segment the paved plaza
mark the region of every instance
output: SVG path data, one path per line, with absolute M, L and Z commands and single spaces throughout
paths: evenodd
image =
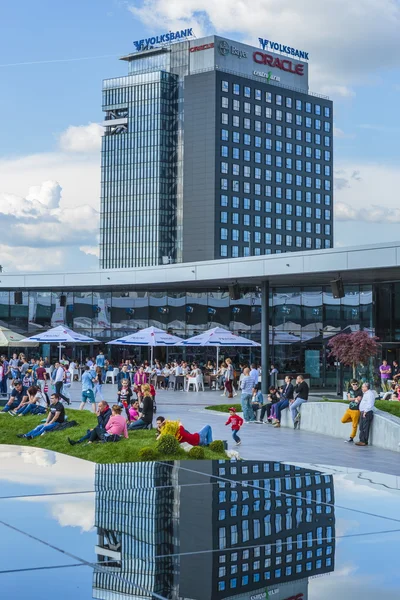
M 242 444 L 239 448 L 240 456 L 245 459 L 264 460 L 274 460 L 310 463 L 321 465 L 333 465 L 382 472 L 394 475 L 400 474 L 399 454 L 371 446 L 364 448 L 352 446 L 339 439 L 314 433 L 286 428 L 277 429 L 265 424 L 244 424 L 240 433 Z M 173 420 L 179 419 L 189 431 L 199 431 L 206 423 L 212 426 L 214 439 L 226 439 L 230 449 L 235 447 L 231 435 L 231 430 L 224 425 L 228 414 L 214 412 L 204 409 L 208 405 L 227 403 L 227 398 L 221 397 L 220 392 L 207 391 L 203 392 L 180 392 L 157 390 L 157 414 Z M 105 384 L 103 388 L 104 397 L 111 404 L 117 399 L 117 385 Z M 79 408 L 81 383 L 74 382 L 71 389 L 72 408 Z M 230 402 L 240 403 L 240 394 Z

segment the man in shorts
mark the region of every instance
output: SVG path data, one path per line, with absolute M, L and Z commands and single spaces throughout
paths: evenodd
M 89 366 L 86 366 L 82 375 L 82 386 L 81 401 L 80 410 L 84 409 L 86 402 L 89 402 L 92 406 L 92 411 L 96 414 L 96 407 L 94 391 L 94 384 L 95 378 L 93 375 L 93 371 L 91 371 Z

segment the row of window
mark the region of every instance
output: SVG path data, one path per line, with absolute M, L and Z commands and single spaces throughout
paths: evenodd
M 259 151 L 254 151 L 232 147 L 230 148 L 226 145 L 221 145 L 221 156 L 225 158 L 229 158 L 231 153 L 231 157 L 235 160 L 239 160 L 243 159 L 246 162 L 252 162 L 258 164 L 274 165 L 279 168 L 285 166 L 286 169 L 291 170 L 293 169 L 295 164 L 296 170 L 303 170 L 303 162 L 300 158 L 294 161 L 291 157 L 285 157 L 285 159 L 280 155 L 265 154 Z M 304 161 L 304 170 L 307 172 L 312 172 L 313 168 L 316 174 L 321 174 L 323 170 L 325 176 L 331 176 L 331 165 L 321 165 L 321 163 L 308 161 Z M 330 151 L 325 151 L 325 161 L 330 161 L 331 155 Z
M 314 148 L 314 153 L 312 147 L 296 144 L 294 149 L 293 147 L 293 143 L 289 142 L 284 143 L 280 140 L 276 140 L 274 145 L 272 138 L 264 138 L 264 145 L 261 136 L 253 136 L 249 134 L 243 134 L 243 144 L 249 146 L 254 146 L 257 148 L 261 148 L 265 147 L 266 150 L 271 150 L 275 147 L 275 151 L 280 152 L 284 151 L 288 154 L 293 154 L 295 149 L 296 155 L 304 155 L 311 158 L 314 156 L 317 160 L 322 160 L 322 150 L 318 148 Z M 240 145 L 242 137 L 240 132 L 232 131 L 232 142 Z M 224 142 L 229 140 L 229 131 L 225 129 L 221 129 L 221 140 Z M 314 143 L 317 145 L 321 145 L 321 141 L 322 139 L 320 134 L 314 134 Z M 324 145 L 329 148 L 332 139 L 328 136 L 324 136 Z M 312 135 L 310 132 L 306 132 L 305 139 L 306 143 L 312 143 Z M 324 156 L 325 160 L 330 159 L 331 154 L 327 155 L 325 151 Z
M 313 126 L 317 130 L 324 130 L 325 132 L 330 133 L 332 128 L 330 121 L 323 121 L 320 119 L 309 117 L 304 117 L 300 114 L 294 114 L 290 112 L 285 112 L 279 109 L 275 109 L 275 111 L 270 107 L 265 107 L 264 112 L 265 118 L 270 119 L 275 118 L 276 121 L 284 121 L 289 124 L 295 123 L 297 126 L 301 126 L 305 125 L 306 128 L 312 128 Z M 253 114 L 257 117 L 263 117 L 261 105 L 254 105 L 252 110 L 250 103 L 243 102 L 243 110 L 245 114 Z M 240 101 L 236 100 L 232 100 L 232 110 L 239 113 L 241 109 Z M 229 108 L 229 99 L 226 97 L 221 97 L 221 106 L 224 110 Z M 251 129 L 251 120 L 244 116 L 244 128 Z M 222 113 L 223 122 L 228 123 L 228 117 L 227 113 Z M 259 121 L 255 121 L 257 124 Z
M 259 120 L 252 120 L 249 118 L 244 117 L 242 128 L 249 130 L 253 130 L 257 132 L 263 132 L 263 123 Z M 241 118 L 237 115 L 231 115 L 231 120 L 228 113 L 221 113 L 221 122 L 224 126 L 230 124 L 234 127 L 241 127 Z M 306 133 L 310 135 L 309 139 L 311 140 L 311 132 L 305 132 L 299 129 L 295 129 L 295 137 L 300 140 L 306 137 Z M 282 136 L 284 127 L 280 125 L 275 125 L 275 135 Z M 269 123 L 264 123 L 265 133 L 272 133 L 272 125 Z M 286 129 L 286 137 L 291 138 L 293 137 L 293 129 L 290 127 Z M 312 128 L 312 119 L 306 117 L 305 122 L 305 126 L 308 128 Z M 324 132 L 331 132 L 330 122 L 324 122 Z M 321 121 L 315 119 L 315 130 L 321 130 Z M 316 143 L 320 144 L 321 137 L 319 134 L 315 134 Z M 325 141 L 330 136 L 324 136 L 324 144 L 329 147 L 330 143 Z M 272 118 L 272 113 L 268 117 L 266 112 L 266 118 Z M 282 115 L 279 115 L 278 121 L 282 119 Z M 302 123 L 298 122 L 297 125 Z M 282 111 L 276 111 L 280 113 Z M 290 123 L 292 121 L 286 121 Z
M 265 244 L 271 245 L 274 241 L 275 245 L 280 246 L 313 249 L 311 248 L 320 249 L 324 248 L 326 249 L 331 247 L 331 243 L 329 239 L 323 240 L 320 238 L 315 238 L 314 240 L 310 237 L 305 238 L 298 236 L 275 234 L 274 239 L 271 233 L 265 233 Z M 247 246 L 241 248 L 236 245 L 230 246 L 230 257 L 235 258 L 242 256 L 259 256 L 272 253 L 270 249 L 266 249 L 262 252 L 262 248 L 251 248 Z M 220 247 L 220 257 L 225 258 L 229 257 L 228 249 L 228 245 L 221 244 Z M 254 242 L 260 244 L 261 242 L 261 233 L 255 231 Z M 277 249 L 274 253 L 279 253 Z
M 270 185 L 263 186 L 260 184 L 247 182 L 245 181 L 241 182 L 238 180 L 229 180 L 226 178 L 221 178 L 220 183 L 220 189 L 223 191 L 228 191 L 229 189 L 234 192 L 258 196 L 262 195 L 264 187 L 264 195 L 268 197 L 272 195 L 272 189 Z M 304 186 L 309 188 L 322 189 L 322 183 L 319 178 L 315 178 L 315 184 L 313 187 L 313 182 L 311 177 L 304 177 L 301 175 L 296 175 L 293 184 L 298 187 L 302 187 Z M 293 191 L 291 188 L 287 188 L 285 192 L 285 198 L 290 201 L 293 197 Z M 324 180 L 323 188 L 327 191 L 331 190 L 331 180 Z M 278 199 L 282 197 L 282 188 L 277 187 L 275 190 L 275 195 Z M 281 175 L 274 174 L 276 183 L 284 183 L 281 179 Z M 268 179 L 266 180 L 270 181 L 273 179 Z
M 251 167 L 246 165 L 242 166 L 237 163 L 228 163 L 222 160 L 220 167 L 221 174 L 229 174 L 229 170 L 233 176 L 242 176 L 247 178 L 264 179 L 267 181 L 273 181 L 273 173 L 271 169 L 266 169 L 264 170 L 259 167 Z M 285 172 L 285 177 L 282 171 L 276 170 L 278 171 L 274 171 L 274 179 L 276 183 L 285 183 L 286 185 L 290 185 L 303 186 L 303 176 L 297 175 L 294 177 L 292 173 Z M 304 176 L 304 182 L 306 187 L 314 187 L 317 189 L 322 189 L 322 187 L 327 191 L 331 191 L 331 181 L 327 179 L 323 181 L 318 177 L 314 179 L 314 186 L 313 183 L 313 179 L 309 176 Z M 302 161 L 296 161 L 296 170 L 302 170 L 303 165 Z M 329 177 L 330 175 L 330 167 L 328 167 L 329 171 Z M 309 164 L 311 170 L 311 163 L 305 163 Z
M 303 194 L 302 190 L 295 190 L 295 198 L 297 202 L 301 202 L 321 204 L 322 200 L 322 196 L 320 193 L 306 192 Z M 250 198 L 241 198 L 237 196 L 231 196 L 231 202 L 232 208 L 238 209 L 251 210 L 251 202 Z M 285 196 L 287 200 L 292 200 L 292 191 L 290 188 L 283 190 L 279 187 L 274 188 L 275 197 L 279 199 Z M 229 197 L 223 193 L 220 197 L 220 205 L 227 208 L 229 204 Z M 256 211 L 262 211 L 262 201 L 259 199 L 254 199 L 252 208 Z M 274 203 L 276 214 L 283 214 L 283 203 Z M 292 204 L 285 204 L 285 214 L 292 215 L 294 211 Z M 331 194 L 325 194 L 323 198 L 325 206 L 331 206 Z M 267 200 L 264 205 L 265 212 L 272 212 L 272 202 Z M 296 204 L 295 211 L 296 216 L 303 216 L 303 207 Z M 272 186 L 265 186 L 265 194 L 268 198 L 272 196 Z
M 270 229 L 281 230 L 301 232 L 304 230 L 307 233 L 313 233 L 313 227 L 311 222 L 293 221 L 289 219 L 283 220 L 278 218 L 273 221 L 270 217 L 266 217 L 265 220 L 264 225 L 266 229 Z M 314 233 L 317 235 L 331 236 L 331 224 L 325 224 L 323 229 L 321 223 L 314 223 Z M 240 230 L 236 229 L 230 229 L 230 239 L 233 241 L 240 241 Z M 220 240 L 229 240 L 229 230 L 226 228 L 220 228 Z M 246 230 L 242 231 L 242 242 L 251 242 L 251 232 Z M 257 243 L 261 243 L 260 232 L 254 230 L 253 235 L 254 241 Z M 255 222 L 255 227 L 260 227 L 259 221 Z
M 284 96 L 281 94 L 274 94 L 268 91 L 263 94 L 260 89 L 253 89 L 249 86 L 242 86 L 243 92 L 243 96 L 246 98 L 252 98 L 256 101 L 264 101 L 268 103 L 274 103 L 279 106 L 286 106 L 286 108 L 294 108 L 298 111 L 304 110 L 308 113 L 313 113 L 316 115 L 322 115 L 326 118 L 331 118 L 331 110 L 330 106 L 322 106 L 318 103 L 313 105 L 311 101 L 305 101 L 298 99 L 294 100 L 291 96 Z M 228 81 L 223 80 L 221 83 L 222 92 L 227 93 L 231 92 L 235 95 L 241 95 L 241 85 L 236 83 L 230 85 Z
M 235 225 L 240 225 L 240 213 L 229 213 L 226 211 L 220 211 L 220 223 L 228 223 L 228 214 L 230 215 L 231 223 Z M 329 220 L 331 219 L 331 213 L 330 209 L 326 209 L 323 211 L 319 208 L 314 208 L 314 218 Z M 242 222 L 244 226 L 251 226 L 251 215 L 246 213 L 242 215 Z M 254 215 L 253 223 L 255 227 L 262 227 L 261 215 Z M 307 218 L 313 218 L 312 207 L 305 206 L 304 209 L 304 216 Z M 270 217 L 265 217 L 264 224 L 265 228 L 270 228 L 272 221 Z M 296 207 L 296 211 L 298 208 L 298 213 L 296 212 L 296 216 L 303 216 L 303 207 Z M 278 212 L 281 208 L 277 209 L 278 203 L 275 203 L 275 212 L 282 215 L 282 211 Z M 281 223 L 282 219 L 275 219 L 275 225 L 280 221 Z M 287 220 L 286 222 L 291 224 L 292 220 Z M 296 223 L 302 223 L 302 221 L 296 221 Z

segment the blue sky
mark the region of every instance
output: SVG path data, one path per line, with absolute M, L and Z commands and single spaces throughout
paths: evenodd
M 133 50 L 132 40 L 185 25 L 192 26 L 197 35 L 214 32 L 257 45 L 257 37 L 262 36 L 308 50 L 310 54 L 310 90 L 327 94 L 334 100 L 336 196 L 336 245 L 341 246 L 399 239 L 400 211 L 397 198 L 400 181 L 400 151 L 397 141 L 400 131 L 398 108 L 400 97 L 400 40 L 400 9 L 398 0 L 360 0 L 354 5 L 345 0 L 306 0 L 301 4 L 293 0 L 266 0 L 255 10 L 252 1 L 170 0 L 167 4 L 162 0 L 95 0 L 60 2 L 41 0 L 37 3 L 22 0 L 3 5 L 0 41 L 0 57 L 2 133 L 0 147 L 0 213 L 8 233 L 0 242 L 2 261 L 7 270 L 73 269 L 96 268 L 99 191 L 99 146 L 101 129 L 94 124 L 101 122 L 101 79 L 126 74 L 126 64 L 118 61 L 118 56 Z M 14 65 L 23 62 L 41 63 L 37 64 Z M 85 57 L 104 57 L 76 61 Z

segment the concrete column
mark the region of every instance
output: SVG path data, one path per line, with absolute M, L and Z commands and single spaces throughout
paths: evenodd
M 269 365 L 270 361 L 269 342 L 269 324 L 270 320 L 269 307 L 269 281 L 262 281 L 261 304 L 261 355 L 262 377 L 261 390 L 263 394 L 267 393 L 269 385 Z

